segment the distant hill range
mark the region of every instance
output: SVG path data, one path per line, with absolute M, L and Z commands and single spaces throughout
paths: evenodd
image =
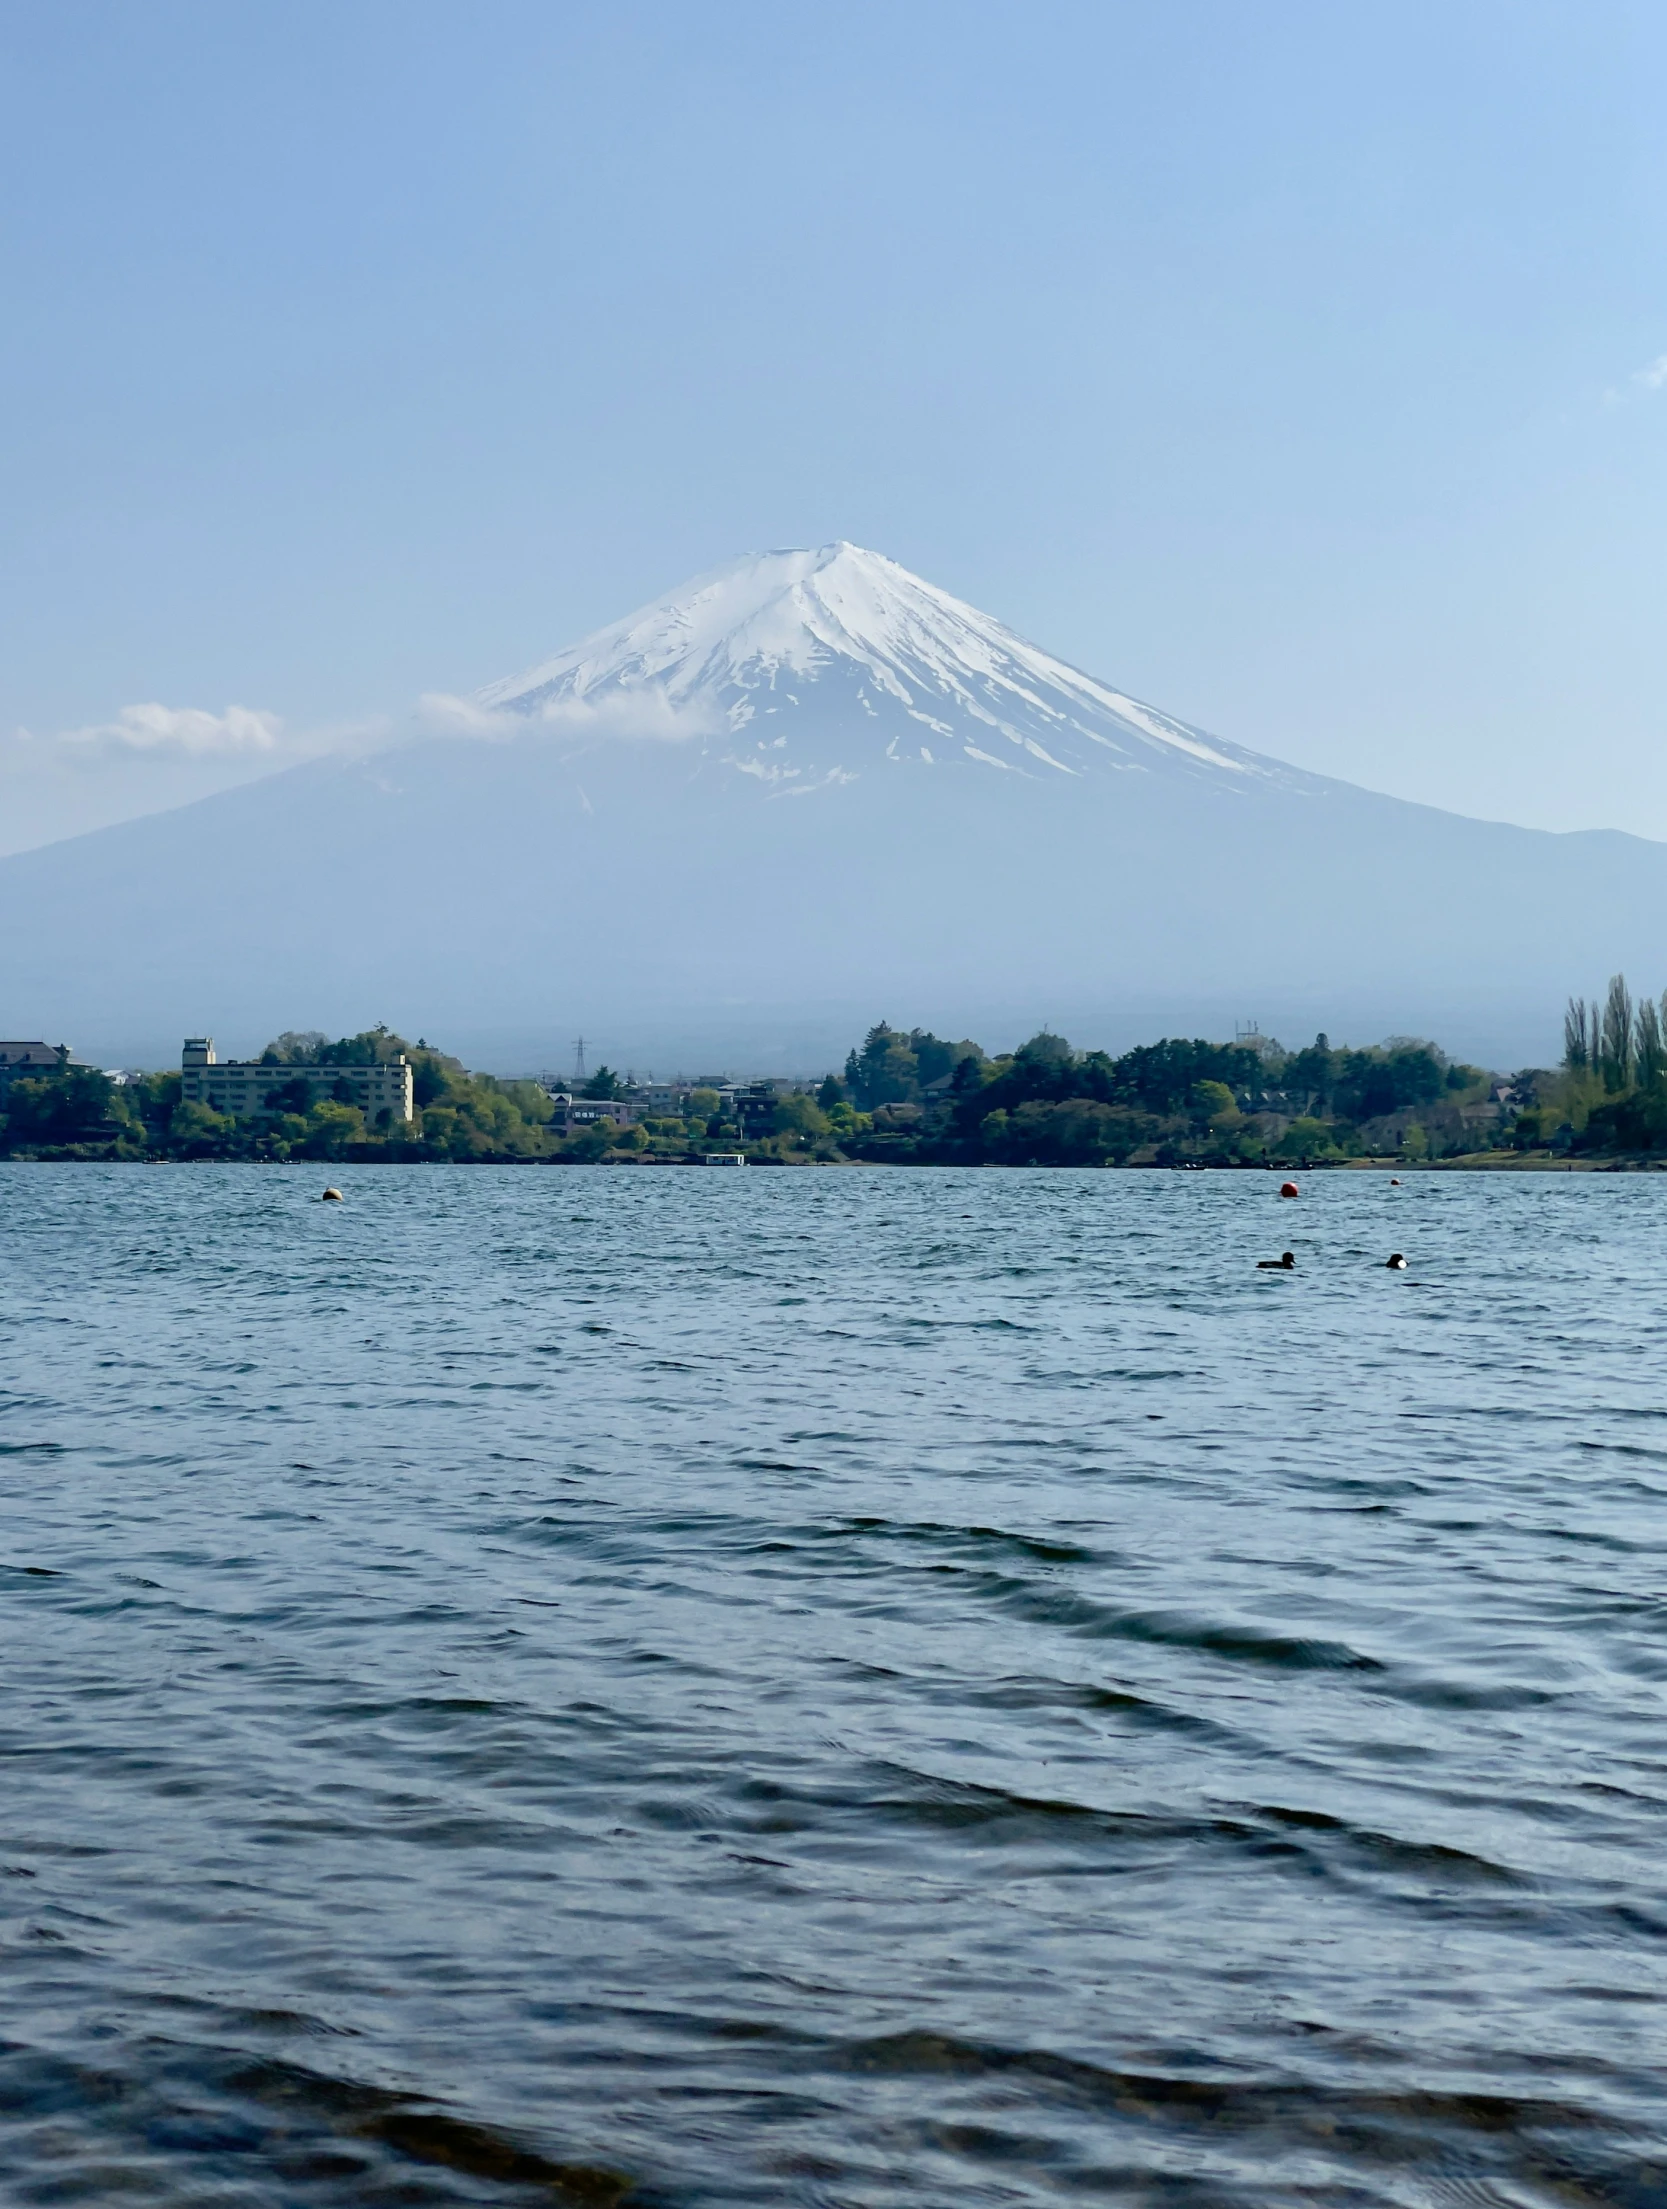
M 1306 773 L 1177 721 L 1066 664 L 878 554 L 843 544 L 752 556 L 703 577 L 459 708 L 455 734 L 414 738 L 367 758 L 318 760 L 194 804 L 0 861 L 0 1026 L 60 1036 L 104 1058 L 171 1056 L 187 1031 L 245 1049 L 284 1027 L 390 1025 L 441 1034 L 480 1063 L 511 1070 L 556 1062 L 582 1030 L 618 1065 L 812 1071 L 878 1017 L 1008 1043 L 1045 1021 L 1083 1043 L 1117 1046 L 1158 1031 L 1225 1033 L 1238 1012 L 1287 1037 L 1437 1032 L 1464 1054 L 1504 1065 L 1554 1054 L 1562 996 L 1667 965 L 1667 847 L 1611 831 L 1550 834 L 1469 819 Z

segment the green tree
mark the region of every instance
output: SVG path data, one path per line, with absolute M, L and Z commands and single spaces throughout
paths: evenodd
M 1064 1066 L 1071 1063 L 1075 1055 L 1069 1042 L 1063 1037 L 1043 1029 L 1023 1044 L 1015 1055 L 1020 1062 L 1037 1065 Z
M 1291 1121 L 1276 1147 L 1278 1155 L 1289 1158 L 1304 1157 L 1323 1157 L 1336 1155 L 1339 1147 L 1330 1126 L 1315 1117 L 1299 1116 Z
M 310 1108 L 312 1100 L 312 1087 L 305 1075 L 297 1075 L 284 1082 L 277 1082 L 265 1092 L 264 1103 L 267 1110 L 275 1114 L 304 1117 Z
M 286 1031 L 269 1043 L 260 1055 L 260 1063 L 271 1065 L 315 1065 L 320 1063 L 318 1054 L 328 1040 L 322 1031 Z
M 107 1143 L 116 1140 L 130 1125 L 129 1111 L 114 1084 L 98 1069 L 65 1063 L 51 1073 L 13 1081 L 7 1105 L 6 1134 L 10 1146 L 61 1147 Z
M 953 1075 L 958 1068 L 970 1059 L 975 1065 L 982 1064 L 985 1055 L 979 1045 L 969 1039 L 950 1041 L 938 1037 L 927 1030 L 916 1028 L 910 1032 L 908 1042 L 915 1061 L 916 1079 L 922 1087 L 930 1087 Z
M 1397 1039 L 1377 1049 L 1333 1053 L 1335 1069 L 1331 1103 L 1332 1117 L 1359 1122 L 1432 1102 L 1442 1094 L 1446 1082 L 1447 1060 L 1433 1045 L 1419 1039 Z
M 1639 1001 L 1635 1018 L 1635 1075 L 1638 1087 L 1647 1091 L 1658 1087 L 1667 1075 L 1667 1041 L 1664 1037 L 1660 1012 L 1654 999 L 1647 996 Z
M 918 1064 L 908 1038 L 882 1021 L 870 1029 L 859 1052 L 854 1051 L 847 1060 L 845 1079 L 855 1099 L 864 1111 L 872 1111 L 884 1104 L 917 1100 L 920 1087 Z
M 1520 1109 L 1516 1114 L 1509 1130 L 1509 1143 L 1517 1149 L 1533 1148 L 1545 1143 L 1555 1131 L 1559 1120 L 1554 1109 L 1547 1105 L 1532 1104 Z
M 550 1095 L 539 1083 L 528 1080 L 501 1081 L 497 1086 L 519 1114 L 522 1120 L 532 1126 L 545 1126 L 553 1116 L 554 1108 Z
M 1163 1135 L 1164 1123 L 1158 1116 L 1077 1096 L 1056 1102 L 1030 1098 L 1010 1112 L 998 1108 L 984 1118 L 979 1129 L 981 1154 L 997 1163 L 1079 1166 L 1119 1162 Z
M 183 1102 L 172 1112 L 168 1139 L 170 1149 L 179 1155 L 195 1157 L 217 1154 L 231 1144 L 237 1133 L 237 1122 L 232 1116 L 215 1113 L 212 1109 L 194 1102 Z
M 1584 1072 L 1590 1063 L 1586 999 L 1571 996 L 1567 1001 L 1564 1019 L 1564 1067 L 1571 1072 Z
M 1295 1100 L 1300 1100 L 1302 1112 L 1329 1115 L 1338 1071 L 1338 1054 L 1332 1053 L 1328 1038 L 1322 1031 L 1313 1045 L 1294 1054 L 1280 1071 L 1280 1087 Z
M 1632 997 L 1623 975 L 1617 974 L 1610 979 L 1604 1003 L 1600 1036 L 1599 1070 L 1606 1090 L 1612 1093 L 1624 1092 L 1631 1084 L 1633 1071 L 1634 1009 Z
M 325 1159 L 339 1158 L 348 1144 L 361 1140 L 365 1132 L 364 1114 L 359 1107 L 330 1098 L 320 1100 L 308 1112 L 306 1145 L 310 1155 Z
M 828 1136 L 832 1125 L 828 1116 L 808 1094 L 792 1093 L 779 1100 L 772 1115 L 775 1134 L 791 1139 L 814 1140 Z
M 612 1121 L 602 1121 L 584 1125 L 565 1144 L 564 1156 L 583 1162 L 597 1162 L 613 1145 L 617 1131 Z
M 1197 1084 L 1193 1094 L 1193 1111 L 1195 1116 L 1210 1126 L 1238 1119 L 1240 1115 L 1234 1093 L 1224 1082 L 1206 1080 Z

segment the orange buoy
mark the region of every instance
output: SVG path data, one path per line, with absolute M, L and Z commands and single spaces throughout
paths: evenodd
M 1282 1183 L 1279 1193 L 1282 1198 L 1296 1198 L 1301 1194 L 1297 1183 L 1291 1180 L 1287 1180 Z

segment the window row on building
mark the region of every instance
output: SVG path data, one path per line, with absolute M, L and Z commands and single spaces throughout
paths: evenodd
M 371 1126 L 386 1112 L 391 1123 L 414 1118 L 413 1069 L 403 1054 L 387 1064 L 353 1066 L 274 1064 L 218 1060 L 211 1038 L 186 1039 L 181 1060 L 182 1099 L 237 1118 L 273 1117 L 288 1112 L 304 1113 L 321 1101 L 340 1101 L 360 1108 Z

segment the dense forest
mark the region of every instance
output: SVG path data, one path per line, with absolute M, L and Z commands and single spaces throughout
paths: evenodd
M 1296 1051 L 1256 1034 L 1225 1044 L 1170 1038 L 1117 1056 L 1075 1052 L 1062 1038 L 1042 1033 L 1009 1056 L 988 1060 L 976 1045 L 877 1026 L 848 1060 L 840 1090 L 869 1116 L 869 1130 L 848 1146 L 855 1155 L 959 1163 L 1221 1165 L 1391 1159 L 1412 1164 L 1507 1153 L 1531 1160 L 1667 1158 L 1667 998 L 1634 1000 L 1623 976 L 1615 976 L 1601 999 L 1569 1001 L 1561 1066 L 1496 1075 L 1448 1057 L 1429 1040 L 1396 1037 L 1371 1048 L 1336 1048 L 1323 1033 Z
M 1169 1038 L 1120 1055 L 1075 1051 L 1063 1038 L 1043 1032 L 1011 1054 L 990 1060 L 971 1043 L 945 1044 L 926 1034 L 904 1035 L 881 1024 L 849 1058 L 841 1087 L 870 1118 L 857 1154 L 938 1162 L 1057 1165 L 1315 1162 L 1383 1154 L 1414 1160 L 1473 1151 L 1496 1140 L 1508 1121 L 1498 1082 L 1480 1068 L 1452 1062 L 1427 1041 L 1400 1038 L 1369 1049 L 1333 1048 L 1325 1034 L 1296 1052 L 1258 1035 L 1224 1044 Z
M 422 1039 L 413 1045 L 383 1027 L 333 1041 L 316 1032 L 282 1034 L 260 1056 L 274 1071 L 273 1105 L 257 1119 L 233 1119 L 183 1099 L 177 1072 L 112 1077 L 76 1063 L 12 1082 L 0 1123 L 0 1156 L 72 1159 L 683 1163 L 715 1150 L 742 1151 L 755 1163 L 871 1162 L 1061 1166 L 1322 1164 L 1381 1157 L 1412 1164 L 1499 1152 L 1546 1156 L 1667 1157 L 1667 1001 L 1635 1000 L 1619 975 L 1600 1000 L 1569 1002 L 1562 1065 L 1496 1077 L 1417 1038 L 1394 1038 L 1370 1048 L 1333 1047 L 1325 1035 L 1294 1051 L 1256 1033 L 1227 1043 L 1167 1038 L 1112 1057 L 1042 1031 L 1014 1052 L 990 1056 L 976 1042 L 876 1024 L 837 1072 L 812 1085 L 692 1086 L 660 1117 L 641 1107 L 630 1079 L 603 1067 L 583 1086 L 586 1098 L 618 1111 L 563 1135 L 555 1103 L 540 1083 L 475 1073 Z M 334 1096 L 302 1080 L 285 1099 L 284 1067 L 323 1069 L 386 1062 L 402 1052 L 413 1063 L 415 1119 L 397 1127 L 368 1127 L 343 1082 Z

